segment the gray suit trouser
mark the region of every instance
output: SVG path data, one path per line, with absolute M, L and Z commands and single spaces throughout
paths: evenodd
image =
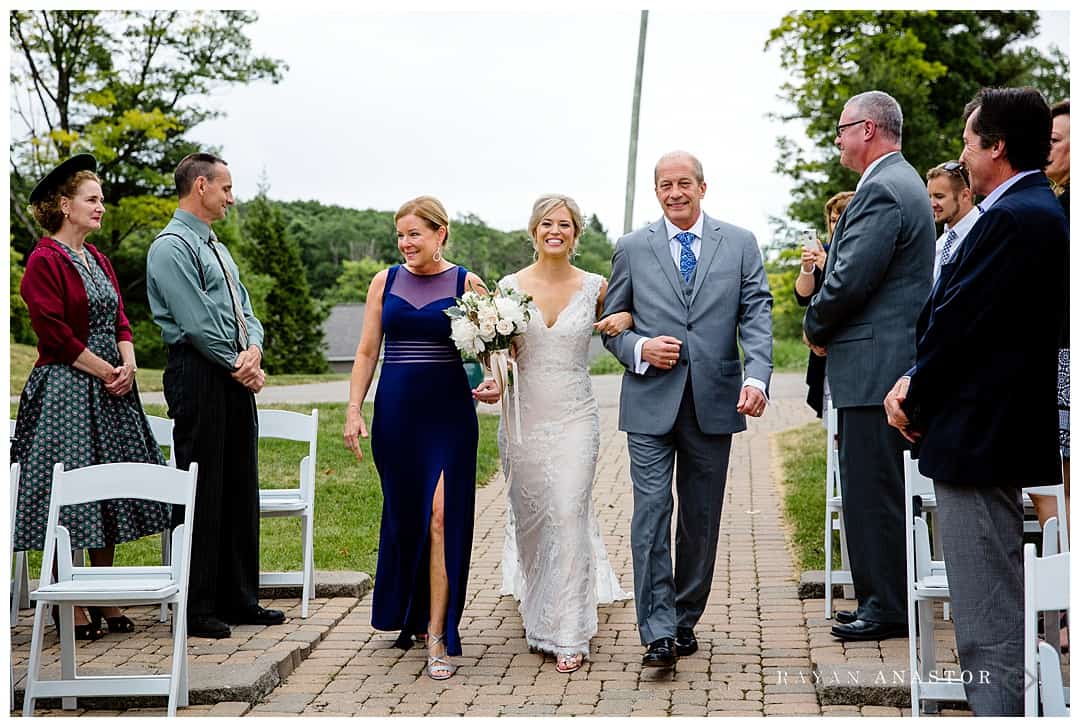
M 731 434 L 712 435 L 703 433 L 698 425 L 689 377 L 672 432 L 662 435 L 627 433 L 634 497 L 631 537 L 637 621 L 642 644 L 649 644 L 660 638 L 674 638 L 676 627 L 693 628 L 701 617 L 711 589 L 731 443 Z M 677 465 L 675 484 L 679 500 L 675 549 L 675 566 L 673 572 L 670 543 L 673 508 L 672 478 Z
M 898 431 L 888 425 L 883 405 L 838 408 L 839 460 L 847 545 L 853 585 L 858 602 L 857 618 L 883 623 L 905 624 L 907 620 L 904 524 L 904 507 L 903 450 L 908 446 Z
M 965 672 L 965 690 L 971 710 L 978 716 L 1023 716 L 1024 664 L 1023 616 L 1024 612 L 1023 535 L 1023 507 L 1020 487 L 983 487 L 934 481 L 938 508 L 935 518 L 935 536 L 940 532 L 948 577 L 951 605 L 960 666 Z

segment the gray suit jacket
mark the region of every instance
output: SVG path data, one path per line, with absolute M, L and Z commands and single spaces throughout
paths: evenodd
M 864 180 L 835 227 L 821 289 L 811 300 L 804 317 L 804 330 L 811 343 L 827 346 L 826 373 L 836 407 L 881 406 L 890 388 L 915 362 L 915 323 L 930 291 L 936 234 L 926 186 L 916 170 L 898 153 L 882 161 Z
M 604 315 L 625 310 L 634 316 L 634 328 L 613 337 L 604 336 L 604 344 L 626 368 L 621 389 L 619 428 L 624 431 L 655 435 L 669 434 L 673 427 L 689 374 L 691 379 L 698 422 L 703 432 L 710 434 L 734 433 L 746 429 L 745 417 L 735 410 L 744 380 L 737 343 L 742 343 L 747 375 L 768 383 L 772 372 L 771 296 L 760 253 L 752 232 L 705 216 L 701 249 L 691 296 L 685 297 L 683 282 L 671 256 L 664 219 L 619 238 L 614 251 L 612 273 L 605 301 Z M 683 342 L 679 365 L 669 371 L 650 367 L 642 376 L 633 372 L 636 341 L 660 335 L 671 335 Z

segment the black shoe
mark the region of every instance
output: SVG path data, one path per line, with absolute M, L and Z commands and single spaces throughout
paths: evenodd
M 650 643 L 642 661 L 643 667 L 671 667 L 675 665 L 677 658 L 675 648 L 675 641 L 671 638 L 661 638 Z
M 188 619 L 188 635 L 191 636 L 216 639 L 231 637 L 231 630 L 227 624 L 215 616 L 211 615 L 204 616 L 193 616 Z
M 698 650 L 698 642 L 692 628 L 684 627 L 679 627 L 676 631 L 675 643 L 677 656 L 682 657 L 691 655 Z
M 224 620 L 232 624 L 277 625 L 281 624 L 285 622 L 285 615 L 281 610 L 267 609 L 256 605 L 247 609 L 224 615 Z
M 74 636 L 76 640 L 92 641 L 97 640 L 105 636 L 105 632 L 100 625 L 100 617 L 94 618 L 94 614 L 88 613 L 89 623 L 85 624 L 74 624 L 73 627 Z M 51 612 L 53 621 L 59 635 L 60 621 L 59 606 L 54 605 Z M 74 608 L 82 608 L 78 606 Z
M 885 623 L 858 619 L 848 624 L 839 624 L 831 627 L 831 635 L 845 641 L 862 641 L 881 640 L 905 636 L 907 632 L 907 625 L 902 623 Z
M 841 624 L 850 624 L 857 620 L 857 611 L 837 610 L 833 617 L 836 623 Z
M 107 625 L 109 633 L 131 633 L 135 631 L 135 623 L 125 615 L 110 617 L 104 616 L 101 608 L 91 607 L 88 610 L 91 619 L 100 626 L 100 622 L 103 618 Z

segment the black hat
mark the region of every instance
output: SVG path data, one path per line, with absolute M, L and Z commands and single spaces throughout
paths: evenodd
M 30 195 L 29 200 L 32 205 L 46 198 L 68 179 L 77 172 L 87 170 L 96 172 L 97 164 L 95 157 L 87 153 L 83 153 L 71 157 L 58 165 L 36 184 Z

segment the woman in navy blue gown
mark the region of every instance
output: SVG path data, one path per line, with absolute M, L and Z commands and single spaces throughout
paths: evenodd
M 424 196 L 405 203 L 395 215 L 398 247 L 405 261 L 375 275 L 368 292 L 362 333 L 353 368 L 344 437 L 346 446 L 360 459 L 359 437 L 369 436 L 360 410 L 379 360 L 380 344 L 386 342 L 375 400 L 371 447 L 384 498 L 372 609 L 372 625 L 379 630 L 401 630 L 397 644 L 407 649 L 414 634 L 428 634 L 428 675 L 434 679 L 448 679 L 456 667 L 445 658 L 462 654 L 458 627 L 464 605 L 472 544 L 478 428 L 473 399 L 494 403 L 500 394 L 493 380 L 470 391 L 462 360 L 450 337 L 450 320 L 443 312 L 468 289 L 486 292 L 479 277 L 445 260 L 442 253 L 449 237 L 449 220 L 439 200 Z

